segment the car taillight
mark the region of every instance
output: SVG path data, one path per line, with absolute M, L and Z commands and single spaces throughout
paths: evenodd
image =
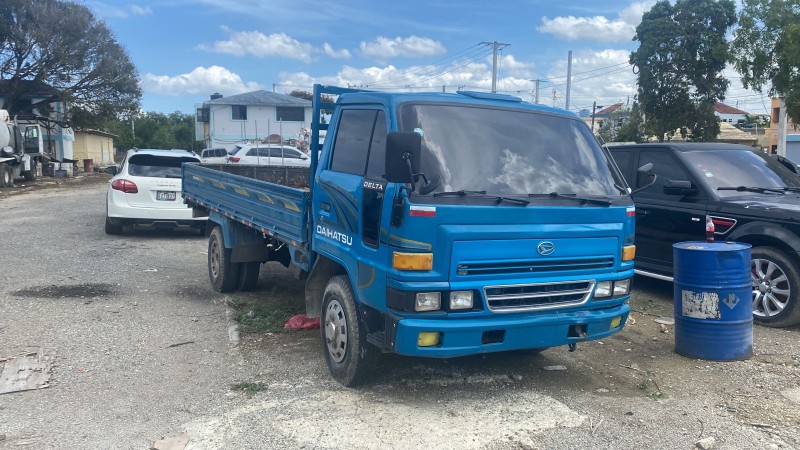
M 112 189 L 118 190 L 127 193 L 138 193 L 138 187 L 133 181 L 125 179 L 116 179 L 111 184 Z
M 238 157 L 228 157 L 228 161 L 231 162 L 238 163 L 240 160 L 240 158 Z

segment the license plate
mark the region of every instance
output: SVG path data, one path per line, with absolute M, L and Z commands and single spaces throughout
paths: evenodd
M 156 194 L 156 200 L 163 201 L 175 201 L 176 199 L 176 192 L 164 191 L 157 191 Z

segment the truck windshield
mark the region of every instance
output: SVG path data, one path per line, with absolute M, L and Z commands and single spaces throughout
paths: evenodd
M 685 151 L 683 155 L 698 178 L 705 180 L 709 187 L 721 197 L 740 196 L 744 193 L 734 190 L 718 190 L 719 187 L 733 187 L 742 186 L 764 188 L 800 188 L 800 177 L 785 167 L 775 159 L 765 154 L 749 150 L 714 150 L 712 151 Z
M 420 169 L 430 179 L 438 179 L 440 185 L 432 192 L 455 191 L 484 191 L 488 194 L 510 195 L 519 194 L 547 194 L 555 192 L 567 194 L 603 196 L 620 195 L 620 190 L 614 186 L 624 184 L 613 175 L 609 160 L 599 146 L 586 125 L 575 119 L 531 111 L 456 105 L 422 104 L 404 104 L 399 109 L 401 131 L 416 131 L 423 136 Z

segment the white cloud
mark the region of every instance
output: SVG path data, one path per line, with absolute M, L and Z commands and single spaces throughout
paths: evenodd
M 326 42 L 323 46 L 323 50 L 325 54 L 332 58 L 337 59 L 348 59 L 352 56 L 350 51 L 346 49 L 335 50 L 330 44 Z
M 650 0 L 631 4 L 620 12 L 617 19 L 611 20 L 604 16 L 583 17 L 569 16 L 562 16 L 551 19 L 542 16 L 542 25 L 537 27 L 537 31 L 550 34 L 565 40 L 590 40 L 602 42 L 618 42 L 631 40 L 635 33 L 636 26 L 641 22 L 642 14 L 651 8 L 655 1 Z
M 150 73 L 145 74 L 142 79 L 142 86 L 145 91 L 163 95 L 202 94 L 207 94 L 211 92 L 220 92 L 228 95 L 263 89 L 257 82 L 243 82 L 240 76 L 223 67 L 214 65 L 210 67 L 197 67 L 189 73 L 174 76 L 162 75 L 157 75 Z
M 534 64 L 517 60 L 513 55 L 509 54 L 507 55 L 503 55 L 500 62 L 500 70 L 502 74 L 507 74 L 511 76 L 519 77 L 528 79 L 534 76 L 530 69 L 534 68 Z
M 441 91 L 443 84 L 447 92 L 455 92 L 457 89 L 487 91 L 491 89 L 491 61 L 489 57 L 485 60 L 473 62 L 467 64 L 463 61 L 455 61 L 447 68 L 435 70 L 430 66 L 412 66 L 401 69 L 393 65 L 361 67 L 344 66 L 338 73 L 314 77 L 305 72 L 284 72 L 279 75 L 280 83 L 287 92 L 295 88 L 309 90 L 314 83 L 344 86 L 356 86 L 379 90 L 386 88 L 422 91 Z M 498 81 L 498 91 L 524 97 L 529 101 L 532 84 L 527 74 L 528 69 L 534 65 L 516 60 L 511 54 L 503 57 L 503 63 Z M 526 76 L 518 75 L 521 70 Z
M 135 4 L 131 4 L 133 5 L 130 5 L 130 10 L 133 15 L 142 16 L 151 15 L 153 12 L 150 6 L 145 6 L 143 7 Z
M 439 42 L 429 38 L 412 35 L 406 38 L 398 37 L 392 39 L 382 36 L 377 37 L 373 42 L 361 42 L 360 47 L 361 54 L 366 57 L 371 57 L 380 60 L 385 60 L 392 57 L 416 57 L 435 56 L 446 52 L 445 47 Z
M 314 50 L 311 44 L 301 42 L 284 33 L 274 33 L 267 35 L 257 31 L 234 31 L 224 26 L 222 30 L 229 34 L 229 40 L 217 41 L 210 47 L 201 44 L 200 49 L 238 56 L 250 55 L 262 58 L 268 56 L 277 56 L 300 60 L 306 62 L 311 62 Z

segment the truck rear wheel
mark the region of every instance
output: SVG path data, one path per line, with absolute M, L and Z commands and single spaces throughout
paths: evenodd
M 215 227 L 212 231 L 209 237 L 208 252 L 208 268 L 209 276 L 213 289 L 218 292 L 229 292 L 234 290 L 237 286 L 239 265 L 231 262 L 231 250 L 225 247 L 224 239 L 220 227 Z
M 241 291 L 252 291 L 256 286 L 259 276 L 261 264 L 260 262 L 248 262 L 246 263 L 239 263 L 239 274 L 237 288 Z
M 6 164 L 0 164 L 0 187 L 14 187 L 14 176 L 12 167 Z
M 350 387 L 362 384 L 372 375 L 377 358 L 377 348 L 368 343 L 366 337 L 367 331 L 358 311 L 353 291 L 346 275 L 339 275 L 329 279 L 323 295 L 321 326 L 320 325 L 322 350 L 332 377 L 344 385 Z

